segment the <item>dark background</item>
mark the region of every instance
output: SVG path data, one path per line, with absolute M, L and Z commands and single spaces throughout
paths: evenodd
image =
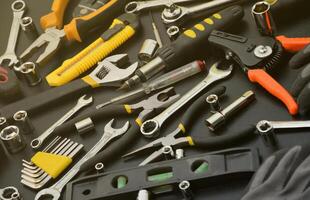
M 222 100 L 222 105 L 226 106 L 241 95 L 248 90 L 252 90 L 256 93 L 257 101 L 253 103 L 244 110 L 236 117 L 230 120 L 223 132 L 236 131 L 242 126 L 250 123 L 255 124 L 259 121 L 264 119 L 269 120 L 292 120 L 286 109 L 278 100 L 271 96 L 258 86 L 250 83 L 238 67 L 235 67 L 233 76 L 227 81 L 220 83 L 227 87 L 227 97 Z M 26 200 L 34 198 L 35 192 L 27 188 L 20 184 L 21 159 L 30 160 L 33 153 L 29 146 L 24 151 L 14 155 L 10 155 L 2 156 L 0 162 L 0 188 L 11 185 L 17 187 Z M 283 11 L 276 18 L 279 33 L 292 37 L 298 37 L 310 35 L 308 30 L 310 29 L 310 16 L 308 12 L 309 5 L 303 5 L 299 7 L 293 6 L 288 10 Z M 209 186 L 202 191 L 195 192 L 195 199 L 224 200 L 240 199 L 249 180 L 228 180 L 224 183 L 222 182 L 213 186 Z M 77 98 L 74 97 L 69 101 L 64 102 L 60 105 L 51 105 L 39 114 L 34 116 L 30 116 L 36 130 L 34 134 L 26 138 L 28 142 L 35 136 L 40 134 L 45 130 L 75 104 Z M 149 14 L 144 14 L 141 18 L 142 27 L 137 35 L 114 53 L 128 53 L 132 61 L 136 61 L 138 51 L 141 46 L 144 39 L 151 38 L 155 39 L 150 27 Z M 72 57 L 100 35 L 98 32 L 98 35 L 89 37 L 89 40 L 82 43 L 65 44 L 48 64 L 40 68 L 40 72 L 43 77 L 61 64 L 66 59 Z M 1 27 L 0 36 L 0 52 L 4 52 L 6 47 L 8 37 L 12 19 L 11 0 L 2 0 L 0 10 Z M 39 18 L 43 15 L 49 12 L 52 1 L 44 0 L 25 0 L 28 10 L 25 16 L 31 16 L 34 20 L 39 31 L 42 31 L 39 26 Z M 291 131 L 278 134 L 279 143 L 281 147 L 290 147 L 297 144 L 303 144 L 308 143 L 309 138 L 308 131 Z M 230 32 L 248 36 L 254 37 L 258 34 L 250 14 L 250 6 L 254 1 L 245 6 L 246 10 L 246 15 L 242 22 L 238 23 Z M 287 65 L 283 64 L 274 70 L 271 75 L 287 88 L 289 88 L 297 75 L 298 71 L 289 69 Z M 82 138 L 75 133 L 68 133 L 67 137 L 84 144 L 86 150 L 90 149 L 103 132 L 103 127 L 107 123 L 103 120 L 101 124 L 96 124 L 96 132 L 86 137 Z M 115 170 L 135 166 L 146 157 L 143 156 L 127 162 L 119 159 L 110 163 L 105 163 L 107 170 Z M 95 100 L 94 105 L 105 101 L 118 94 L 113 88 L 105 88 L 92 91 Z M 176 91 L 182 94 L 189 90 L 196 84 L 201 81 L 206 74 L 201 74 L 184 81 L 176 85 Z M 257 139 L 250 141 L 241 143 L 233 146 L 253 147 L 257 147 L 263 159 L 272 152 L 262 144 L 261 140 Z M 45 82 L 39 86 L 31 88 L 24 82 L 22 82 L 24 92 L 27 96 L 44 91 L 49 88 Z M 16 52 L 18 56 L 31 42 L 21 32 Z M 191 134 L 204 134 L 207 130 L 203 122 L 207 115 L 207 112 L 196 124 Z M 177 116 L 173 116 L 169 121 L 161 133 L 166 134 L 175 128 L 178 123 Z M 164 27 L 160 21 L 160 16 L 155 13 L 155 20 L 161 32 L 161 36 L 165 43 L 170 42 L 164 31 Z M 73 8 L 78 4 L 79 0 L 71 0 L 71 3 L 67 9 L 66 14 L 66 22 L 71 21 Z M 131 149 L 135 149 L 148 141 L 142 137 Z M 186 148 L 186 155 L 204 152 Z M 161 199 L 180 199 L 172 196 L 168 196 Z M 94 107 L 83 110 L 83 112 L 87 112 Z M 210 60 L 207 54 L 206 59 Z M 0 106 L 4 106 L 3 102 Z

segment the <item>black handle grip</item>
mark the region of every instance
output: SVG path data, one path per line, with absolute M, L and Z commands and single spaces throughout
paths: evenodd
M 185 64 L 200 58 L 205 57 L 208 50 L 208 37 L 213 30 L 224 30 L 228 28 L 235 23 L 241 20 L 244 14 L 243 8 L 239 6 L 232 6 L 212 15 L 211 17 L 205 19 L 190 29 L 186 30 L 178 39 L 169 45 L 164 47 L 159 50 L 158 55 L 165 63 L 167 69 L 171 70 Z
M 310 45 L 307 46 L 303 49 L 293 56 L 289 62 L 289 66 L 294 69 L 302 67 L 307 64 L 310 63 Z
M 68 40 L 76 40 L 81 42 L 87 38 L 92 34 L 96 32 L 100 29 L 104 30 L 108 29 L 111 24 L 116 17 L 123 13 L 125 5 L 126 5 L 126 0 L 110 0 L 109 2 L 97 10 L 85 16 L 76 18 L 74 19 L 67 25 L 64 28 Z
M 86 92 L 90 86 L 80 79 L 79 79 L 63 86 L 51 89 L 37 95 L 29 97 L 8 105 L 0 109 L 0 115 L 7 118 L 12 118 L 15 112 L 20 111 L 18 110 L 23 110 L 27 111 L 30 116 L 38 112 L 46 112 L 45 108 L 54 108 L 55 104 L 60 103 L 67 99 L 71 98 L 73 99 L 79 95 Z

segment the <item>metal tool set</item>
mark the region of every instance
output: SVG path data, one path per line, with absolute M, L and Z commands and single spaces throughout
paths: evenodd
M 263 184 L 256 177 L 271 165 L 270 157 L 260 168 L 260 162 L 267 152 L 271 153 L 282 148 L 284 135 L 298 137 L 295 132 L 310 128 L 310 122 L 307 118 L 310 109 L 309 88 L 310 37 L 294 38 L 279 34 L 280 12 L 291 7 L 305 4 L 306 0 L 267 0 L 258 2 L 241 0 L 146 0 L 142 1 L 122 0 L 52 0 L 50 12 L 37 19 L 32 12 L 32 1 L 14 0 L 8 9 L 13 15 L 6 49 L 0 57 L 0 156 L 0 200 L 45 199 L 89 200 L 93 199 L 124 200 L 180 199 L 192 200 L 203 190 L 239 181 L 248 182 L 255 172 L 249 191 L 242 199 L 251 199 L 251 190 L 256 192 L 255 198 L 272 193 L 256 191 L 255 185 Z M 292 84 L 292 90 L 286 89 L 288 85 L 281 77 L 288 73 L 280 71 L 287 66 L 295 69 L 305 66 Z M 257 83 L 285 105 L 289 114 L 271 96 L 264 94 L 260 88 L 248 83 L 238 75 L 240 67 L 252 83 Z M 284 155 L 277 167 L 282 174 L 291 174 L 281 168 L 284 157 L 293 156 L 302 147 L 296 147 L 289 151 L 281 150 L 273 155 Z M 6 180 L 6 161 L 10 172 L 16 169 L 11 165 L 18 163 L 19 169 Z M 18 38 L 27 37 L 28 46 L 20 51 Z M 282 113 L 283 117 L 277 119 L 267 113 L 274 109 Z M 297 192 L 292 190 L 280 195 L 282 199 L 287 199 Z M 118 170 L 113 169 L 114 160 L 119 162 Z M 299 166 L 310 168 L 309 160 Z M 262 116 L 262 107 L 267 105 L 267 110 Z M 135 160 L 143 154 L 147 156 L 142 160 Z M 247 35 L 247 28 L 256 34 Z M 303 190 L 303 196 L 309 193 Z M 231 84 L 235 80 L 238 84 Z

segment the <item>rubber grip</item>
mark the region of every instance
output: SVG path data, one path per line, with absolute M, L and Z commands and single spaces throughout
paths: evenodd
M 263 87 L 265 89 L 271 94 L 276 97 L 283 102 L 286 106 L 288 110 L 291 115 L 296 115 L 298 112 L 298 106 L 296 102 L 290 93 L 281 85 L 266 72 L 264 70 L 260 69 L 255 69 L 253 70 L 249 70 L 248 73 L 248 77 L 251 82 L 257 83 Z
M 58 68 L 47 76 L 46 79 L 50 86 L 60 86 L 65 84 L 80 76 L 82 74 L 91 68 L 100 61 L 110 54 L 119 47 L 131 38 L 135 34 L 135 30 L 130 26 L 126 26 L 125 28 L 111 37 L 108 41 L 104 41 L 101 37 L 87 47 L 75 56 L 67 60 Z M 110 28 L 112 28 L 117 24 L 123 24 L 122 22 L 116 19 Z
M 243 8 L 239 6 L 232 6 L 214 14 L 210 17 L 203 20 L 186 31 L 178 37 L 179 38 L 169 45 L 165 46 L 158 51 L 158 55 L 165 63 L 168 70 L 172 70 L 173 69 L 200 58 L 205 57 L 209 50 L 208 46 L 209 46 L 208 38 L 210 34 L 213 30 L 226 30 L 235 23 L 240 21 L 244 14 Z M 195 49 L 195 51 L 186 51 L 186 49 Z
M 304 38 L 289 38 L 285 36 L 281 35 L 282 36 L 277 36 L 276 39 L 281 43 L 283 47 L 286 51 L 294 53 L 299 51 L 306 47 L 306 46 L 310 44 L 310 37 Z
M 67 6 L 69 2 L 69 0 L 54 0 L 53 4 L 52 5 L 51 12 L 48 14 L 42 17 L 41 16 L 40 23 L 42 29 L 45 30 L 48 28 L 55 27 L 57 27 L 57 29 L 61 29 L 63 25 L 63 20 L 65 11 Z
M 66 34 L 67 39 L 70 40 L 75 40 L 81 42 L 88 37 L 89 37 L 90 34 L 94 33 L 99 30 L 97 29 L 102 29 L 106 30 L 110 25 L 114 19 L 115 18 L 117 17 L 122 13 L 125 6 L 126 2 L 125 0 L 111 0 L 103 6 L 97 10 L 85 16 L 74 18 L 69 24 L 65 25 L 64 30 Z
M 307 46 L 303 49 L 294 55 L 289 62 L 289 66 L 294 69 L 296 69 L 302 67 L 307 64 L 310 63 L 310 45 Z
M 33 96 L 29 97 L 8 105 L 0 109 L 0 115 L 9 119 L 13 117 L 14 113 L 20 110 L 24 110 L 28 112 L 29 115 L 33 115 L 42 112 L 46 112 L 48 108 L 55 109 L 58 103 L 62 103 L 66 100 L 71 99 L 71 100 L 80 95 L 86 93 L 90 86 L 83 81 L 79 79 L 64 86 L 56 88 L 51 89 Z

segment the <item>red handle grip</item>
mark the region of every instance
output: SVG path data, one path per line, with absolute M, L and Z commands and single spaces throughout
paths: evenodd
M 277 36 L 276 39 L 281 43 L 285 50 L 286 50 L 290 52 L 294 53 L 299 51 L 309 44 L 310 44 L 310 38 L 289 38 L 285 36 L 281 35 L 282 36 Z
M 298 106 L 296 102 L 289 92 L 281 85 L 266 72 L 264 70 L 260 69 L 256 69 L 254 70 L 249 70 L 248 73 L 248 77 L 251 82 L 257 83 L 263 87 L 265 89 L 271 94 L 276 97 L 283 102 L 286 106 L 288 110 L 291 115 L 296 115 L 298 112 Z

